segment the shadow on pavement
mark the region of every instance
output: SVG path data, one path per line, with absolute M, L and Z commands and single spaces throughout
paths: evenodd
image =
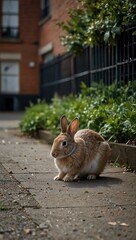
M 65 182 L 65 183 L 68 187 L 75 188 L 83 188 L 87 187 L 96 188 L 101 186 L 104 187 L 109 187 L 113 185 L 117 185 L 122 183 L 122 180 L 120 178 L 105 176 L 101 176 L 95 180 L 87 180 L 84 178 L 81 179 L 81 180 L 73 182 Z

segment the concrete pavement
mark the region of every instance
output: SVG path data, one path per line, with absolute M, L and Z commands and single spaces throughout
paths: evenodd
M 21 119 L 22 118 L 24 113 L 22 112 L 0 112 L 0 129 L 13 129 L 18 128 L 19 123 Z
M 136 231 L 135 227 L 136 223 L 136 174 L 127 172 L 123 168 L 107 166 L 104 172 L 99 179 L 90 181 L 84 180 L 77 182 L 66 183 L 53 181 L 53 177 L 57 174 L 53 161 L 50 157 L 50 145 L 47 144 L 38 140 L 19 136 L 16 130 L 12 130 L 12 129 L 5 131 L 1 128 L 0 135 L 0 161 L 9 174 L 11 176 L 19 182 L 23 188 L 31 193 L 31 199 L 29 200 L 29 204 L 25 204 L 20 198 L 16 197 L 16 201 L 23 207 L 26 213 L 41 229 L 41 239 L 34 235 L 32 239 L 37 239 L 74 240 L 78 239 L 105 240 L 113 239 L 111 240 L 135 240 L 136 235 Z M 26 238 L 19 238 L 22 239 L 29 239 L 30 234 L 29 233 Z M 45 232 L 46 232 L 46 237 L 42 238 Z M 11 192 L 15 192 L 11 188 Z

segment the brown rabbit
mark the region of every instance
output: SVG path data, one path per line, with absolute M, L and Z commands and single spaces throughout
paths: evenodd
M 111 151 L 109 144 L 104 140 L 104 138 L 97 133 L 89 129 L 85 129 L 77 131 L 79 123 L 78 118 L 76 118 L 71 122 L 69 126 L 68 125 L 66 116 L 62 116 L 60 120 L 61 129 L 61 133 L 56 137 L 52 145 L 51 154 L 54 158 L 55 164 L 59 172 L 59 174 L 53 180 L 73 181 L 85 176 L 89 179 L 95 179 L 103 171 L 106 164 Z

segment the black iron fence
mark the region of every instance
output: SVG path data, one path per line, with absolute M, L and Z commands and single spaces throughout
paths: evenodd
M 115 82 L 122 83 L 128 83 L 128 81 L 132 81 L 136 80 L 136 37 L 132 33 L 136 30 L 136 26 L 134 26 L 125 30 L 117 41 L 115 45 L 101 45 L 92 47 L 86 47 L 81 55 L 77 56 L 67 53 L 64 55 L 56 58 L 50 62 L 45 64 L 41 64 L 41 98 L 45 98 L 49 102 L 56 92 L 60 96 L 68 95 L 72 92 L 77 94 L 80 90 L 81 82 L 85 82 L 86 86 L 91 86 L 93 82 L 98 82 L 103 81 L 105 85 L 109 85 Z

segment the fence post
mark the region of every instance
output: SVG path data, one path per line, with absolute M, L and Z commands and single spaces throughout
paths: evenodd
M 116 47 L 115 51 L 115 55 L 116 61 L 115 59 L 116 63 L 116 77 L 115 82 L 117 85 L 118 81 L 118 41 L 116 39 L 116 42 L 115 47 Z
M 92 61 L 93 57 L 92 59 L 93 55 L 92 53 L 93 49 L 90 45 L 89 50 L 89 60 L 90 74 L 90 87 L 92 84 L 93 79 L 92 76 L 92 63 L 93 65 Z
M 74 65 L 75 67 L 74 60 L 74 55 L 71 54 L 71 62 L 70 60 L 71 64 L 71 92 L 74 93 L 75 93 L 75 74 Z

